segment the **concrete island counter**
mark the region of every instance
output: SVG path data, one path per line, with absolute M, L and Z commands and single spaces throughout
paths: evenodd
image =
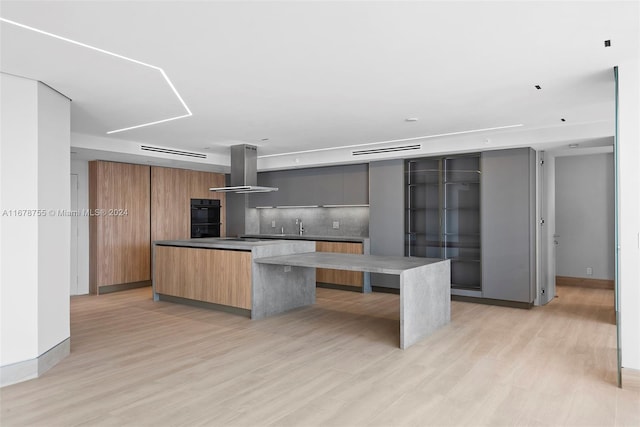
M 201 238 L 199 239 L 163 241 L 154 241 L 152 267 L 153 275 L 152 279 L 154 300 L 188 303 L 199 302 L 217 308 L 258 319 L 315 303 L 315 269 L 291 268 L 286 273 L 282 267 L 254 263 L 255 258 L 274 256 L 281 256 L 315 251 L 314 242 L 223 238 Z
M 399 275 L 400 279 L 400 348 L 405 349 L 426 337 L 436 330 L 450 322 L 450 285 L 451 281 L 450 260 L 409 257 L 399 257 L 312 252 L 306 253 L 261 258 L 254 261 L 258 264 L 286 265 L 294 267 L 325 268 Z

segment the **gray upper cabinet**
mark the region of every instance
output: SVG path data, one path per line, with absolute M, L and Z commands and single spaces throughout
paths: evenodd
M 349 165 L 342 167 L 343 171 L 343 204 L 369 204 L 369 168 L 368 164 L 358 164 L 356 165 Z
M 257 193 L 249 196 L 249 207 L 272 206 L 311 206 L 361 204 L 367 204 L 369 187 L 368 164 L 351 165 L 264 172 L 258 173 L 258 185 L 278 187 L 280 191 L 269 193 Z
M 278 204 L 281 191 L 276 191 L 276 192 L 248 194 L 248 207 L 265 206 L 273 206 Z M 278 177 L 276 176 L 275 172 L 265 172 L 261 173 L 258 173 L 257 181 L 258 185 L 263 186 L 280 188 L 281 187 L 280 183 L 276 182 Z
M 482 292 L 484 298 L 512 301 L 528 304 L 534 302 L 536 285 L 535 268 L 535 182 L 536 166 L 535 153 L 530 147 L 486 152 L 482 153 L 481 180 L 482 195 L 481 208 L 482 262 Z

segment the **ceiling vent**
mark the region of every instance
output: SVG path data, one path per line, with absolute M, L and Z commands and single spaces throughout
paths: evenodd
M 205 159 L 207 158 L 207 154 L 180 150 L 171 149 L 167 148 L 150 146 L 146 145 L 141 145 L 140 147 L 141 151 L 153 152 L 158 153 L 168 154 L 176 156 L 181 156 L 185 157 Z
M 412 145 L 408 145 L 392 147 L 384 148 L 370 149 L 358 150 L 352 151 L 352 155 L 355 156 L 369 155 L 386 153 L 401 152 L 406 151 L 421 150 L 421 144 L 414 144 Z

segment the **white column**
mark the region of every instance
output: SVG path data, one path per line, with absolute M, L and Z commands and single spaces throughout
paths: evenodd
M 1 123 L 0 146 L 0 368 L 0 386 L 39 376 L 69 352 L 69 289 L 70 237 L 69 218 L 59 214 L 59 210 L 68 210 L 70 201 L 69 177 L 70 173 L 70 101 L 47 86 L 36 81 L 0 73 Z
M 619 73 L 618 154 L 618 192 L 619 248 L 619 284 L 622 367 L 640 370 L 640 166 L 640 87 L 639 83 L 640 69 L 638 60 L 621 64 L 618 68 Z

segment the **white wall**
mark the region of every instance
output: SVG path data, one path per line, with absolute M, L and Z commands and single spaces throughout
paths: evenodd
M 614 266 L 614 167 L 613 154 L 600 154 L 557 157 L 555 161 L 555 171 L 556 191 L 555 196 L 556 218 L 557 250 L 557 275 L 562 276 L 614 280 Z M 587 274 L 587 268 L 592 268 L 592 275 Z
M 619 190 L 618 194 L 619 244 L 619 302 L 621 337 L 622 366 L 626 368 L 640 369 L 640 119 L 640 65 L 638 59 L 619 65 L 619 114 L 618 145 L 618 180 Z
M 78 284 L 77 295 L 89 294 L 89 216 L 77 216 L 78 226 L 78 272 Z M 84 160 L 71 160 L 70 166 L 71 170 L 71 174 L 76 174 L 78 177 L 78 210 L 89 209 L 88 190 L 88 161 Z
M 37 187 L 38 207 L 49 211 L 48 215 L 38 217 L 38 265 L 38 355 L 42 354 L 66 339 L 70 336 L 69 319 L 70 246 L 70 217 L 59 214 L 57 212 L 70 209 L 70 189 L 69 185 L 70 173 L 70 109 L 69 100 L 42 83 L 38 83 L 38 126 Z M 56 211 L 52 216 L 51 211 Z
M 20 217 L 10 215 L 7 211 L 17 209 L 34 209 L 38 207 L 37 192 L 37 140 L 38 136 L 37 111 L 37 82 L 0 73 L 1 108 L 0 115 L 2 152 L 0 170 L 1 177 L 0 208 L 2 215 L 0 219 L 2 255 L 0 259 L 0 279 L 1 333 L 0 366 L 2 366 L 37 357 L 38 287 L 37 255 L 38 229 L 38 217 Z
M 0 367 L 35 359 L 69 337 L 69 218 L 58 214 L 57 209 L 69 209 L 69 127 L 70 109 L 69 100 L 43 84 L 30 80 L 0 73 L 1 95 L 1 196 L 1 211 L 0 304 L 2 309 Z M 36 213 L 39 209 L 38 214 L 30 216 L 24 212 Z M 24 215 L 17 215 L 18 209 Z

